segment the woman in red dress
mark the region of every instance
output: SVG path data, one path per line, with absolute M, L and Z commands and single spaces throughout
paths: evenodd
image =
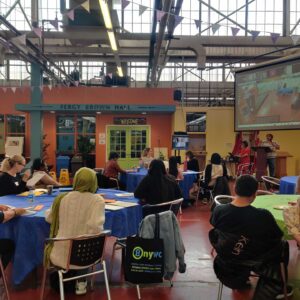
M 238 155 L 240 159 L 239 162 L 237 169 L 237 173 L 238 175 L 247 174 L 249 173 L 249 165 L 247 166 L 244 164 L 250 164 L 250 148 L 247 141 L 243 141 L 241 147 L 241 149 L 239 155 Z

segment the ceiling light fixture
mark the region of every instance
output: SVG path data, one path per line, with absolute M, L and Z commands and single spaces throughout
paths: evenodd
M 118 50 L 116 41 L 115 36 L 113 31 L 107 31 L 111 47 L 111 48 L 113 51 L 117 51 Z
M 112 30 L 113 27 L 112 24 L 109 8 L 107 2 L 104 0 L 99 0 L 99 2 L 103 17 L 105 25 L 106 28 Z

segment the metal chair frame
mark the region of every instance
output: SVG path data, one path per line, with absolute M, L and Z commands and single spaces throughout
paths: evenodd
M 276 191 L 279 190 L 280 184 L 280 180 L 278 178 L 267 176 L 262 176 L 261 178 L 263 181 L 266 188 L 269 192 L 273 192 L 275 190 L 271 190 L 268 188 L 268 184 L 272 185 L 276 187 Z
M 216 205 L 220 205 L 224 204 L 220 202 L 219 199 L 224 198 L 222 199 L 226 198 L 232 201 L 229 202 L 228 203 L 232 202 L 233 198 L 234 200 L 235 197 L 227 195 L 219 195 L 215 197 L 214 196 L 214 201 Z
M 236 176 L 239 176 L 247 174 L 252 174 L 253 172 L 253 163 L 244 163 L 246 164 L 242 164 L 238 165 Z
M 107 274 L 106 263 L 103 257 L 106 242 L 106 238 L 111 232 L 107 230 L 98 234 L 90 235 L 86 235 L 69 238 L 53 238 L 45 240 L 45 244 L 53 242 L 53 243 L 65 241 L 70 241 L 69 251 L 68 255 L 67 264 L 66 268 L 64 269 L 60 267 L 52 265 L 51 268 L 56 270 L 58 273 L 59 279 L 60 299 L 63 300 L 65 299 L 64 294 L 64 288 L 63 283 L 65 282 L 87 277 L 92 277 L 91 288 L 93 288 L 94 275 L 102 273 L 104 274 L 105 286 L 108 300 L 111 300 L 108 278 Z M 104 240 L 102 249 L 101 250 L 101 256 L 92 263 L 91 264 L 82 266 L 81 264 L 78 268 L 74 268 L 71 260 L 71 256 L 73 247 L 73 241 L 90 241 L 100 238 L 98 237 L 103 237 Z M 92 267 L 92 272 L 86 274 L 75 276 L 68 278 L 64 279 L 62 275 L 66 273 L 70 270 L 75 270 L 86 269 L 90 267 Z M 43 300 L 44 296 L 45 286 L 47 274 L 47 268 L 44 267 L 43 273 L 42 284 L 41 289 L 40 300 Z M 102 265 L 103 270 L 94 271 L 94 267 L 98 264 Z
M 4 268 L 2 262 L 2 258 L 0 255 L 0 266 L 1 274 L 3 282 L 5 288 L 5 292 L 7 299 L 8 300 L 10 300 L 10 296 L 8 288 L 7 280 Z

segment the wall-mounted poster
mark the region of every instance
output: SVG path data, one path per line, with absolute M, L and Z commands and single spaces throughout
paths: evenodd
M 24 137 L 19 137 L 15 136 L 17 137 L 7 137 L 6 139 L 5 148 L 5 152 L 6 156 L 11 157 L 14 155 L 22 155 L 23 151 L 24 139 Z

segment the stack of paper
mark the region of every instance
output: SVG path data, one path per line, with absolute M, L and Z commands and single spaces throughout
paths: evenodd
M 124 208 L 122 207 L 117 206 L 110 204 L 105 204 L 105 209 L 114 211 L 119 210 Z
M 133 197 L 134 195 L 134 193 L 119 193 L 115 194 L 117 197 Z

